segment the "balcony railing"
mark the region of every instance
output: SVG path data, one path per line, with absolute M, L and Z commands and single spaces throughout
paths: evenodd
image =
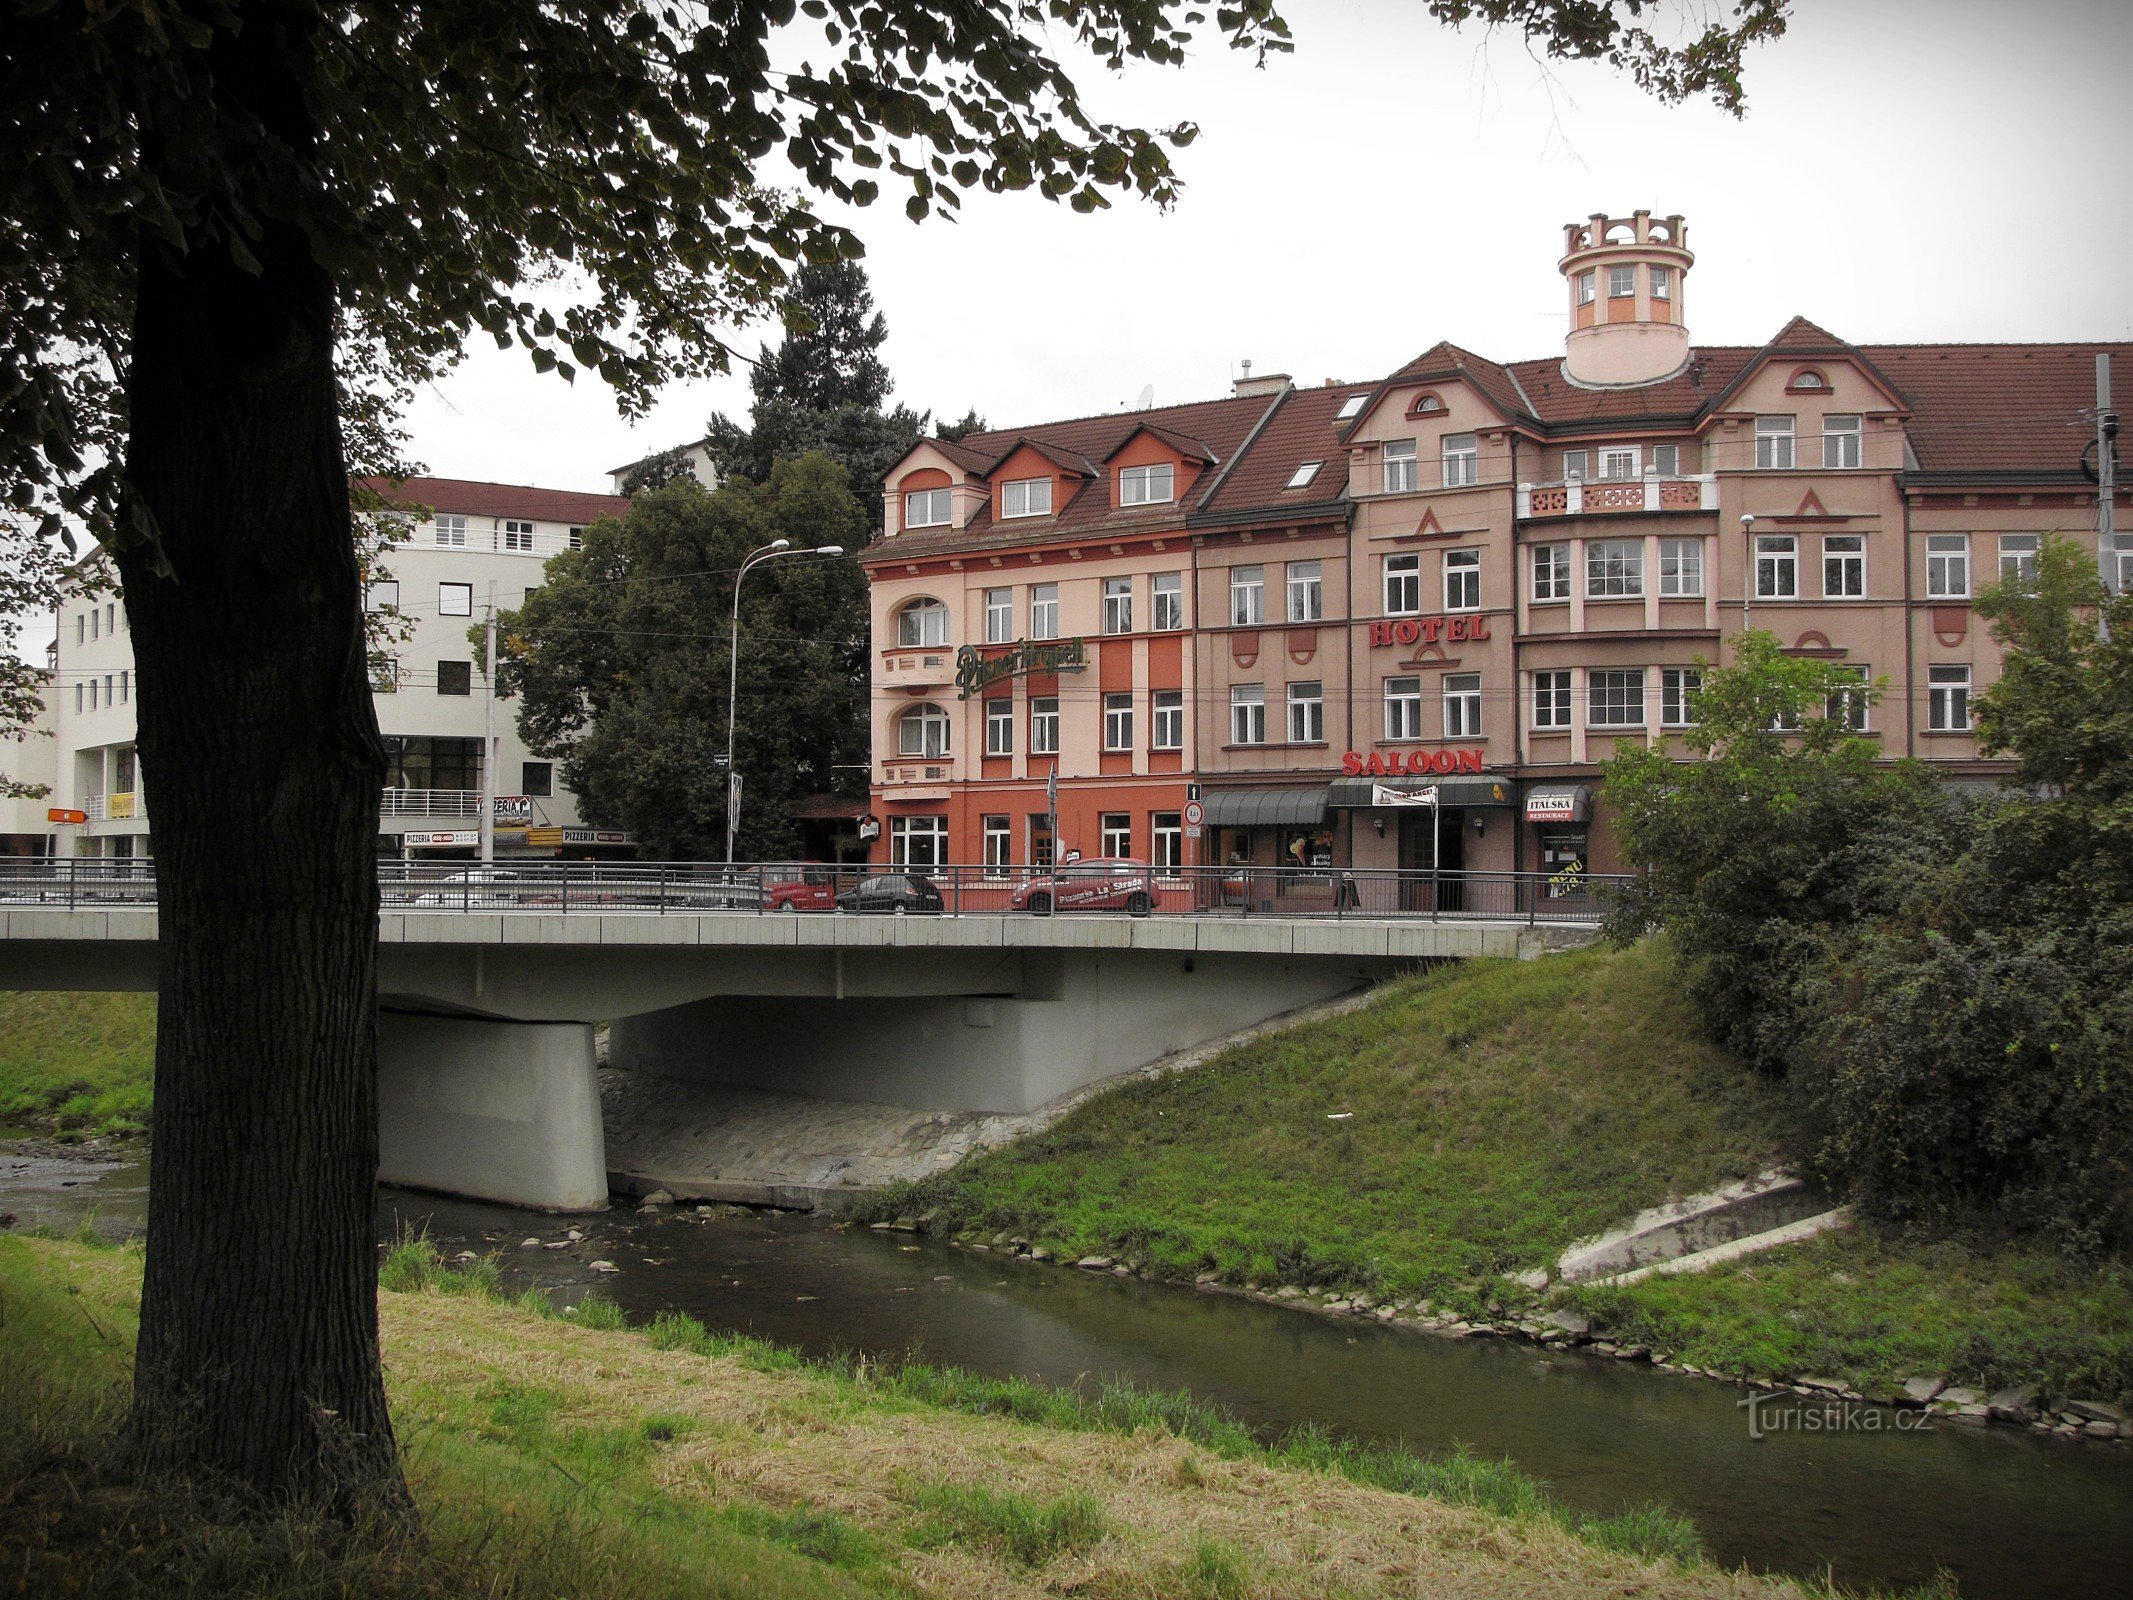
M 1520 484 L 1517 491 L 1517 514 L 1522 519 L 1593 514 L 1716 510 L 1718 503 L 1716 476 L 1711 474 L 1666 477 L 1652 474 L 1634 479 L 1574 479 L 1558 482 Z
M 948 646 L 891 648 L 882 653 L 879 682 L 885 686 L 913 688 L 943 686 L 953 683 L 955 678 L 955 650 Z
M 387 817 L 476 817 L 480 816 L 481 794 L 479 790 L 389 788 L 383 791 L 380 814 Z

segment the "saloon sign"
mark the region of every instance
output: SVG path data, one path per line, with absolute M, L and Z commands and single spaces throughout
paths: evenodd
M 965 699 L 1003 678 L 1039 673 L 1074 672 L 1085 670 L 1087 663 L 1084 639 L 1077 638 L 1058 642 L 1022 642 L 995 656 L 987 657 L 974 645 L 964 645 L 957 651 L 955 680 L 960 698 Z
M 1468 773 L 1479 774 L 1484 771 L 1486 751 L 1482 749 L 1440 749 L 1378 752 L 1346 751 L 1343 757 L 1343 772 L 1347 777 Z
M 1461 642 L 1484 642 L 1490 640 L 1486 617 L 1481 615 L 1452 615 L 1374 620 L 1370 623 L 1369 642 L 1372 647 L 1397 645 L 1408 646 L 1424 643 L 1432 645 Z

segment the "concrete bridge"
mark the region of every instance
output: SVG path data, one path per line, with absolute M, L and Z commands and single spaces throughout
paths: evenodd
M 1246 917 L 1233 914 L 896 916 L 586 908 L 569 911 L 390 909 L 380 917 L 381 1176 L 389 1182 L 567 1210 L 604 1205 L 610 1180 L 594 1046 L 594 1025 L 610 1024 L 610 1066 L 669 1079 L 824 1099 L 990 1116 L 1025 1114 L 1087 1084 L 1316 1001 L 1353 991 L 1418 963 L 1478 956 L 1523 956 L 1590 937 L 1589 919 L 1404 916 Z M 19 878 L 0 909 L 0 989 L 154 989 L 158 916 L 151 903 L 23 903 Z

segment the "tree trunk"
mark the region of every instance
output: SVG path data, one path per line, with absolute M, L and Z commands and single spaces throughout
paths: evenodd
M 127 385 L 129 496 L 153 521 L 155 543 L 118 552 L 137 665 L 140 762 L 153 817 L 161 938 L 149 1222 L 133 1414 L 138 1446 L 148 1467 L 224 1474 L 274 1500 L 322 1501 L 344 1517 L 408 1507 L 385 1401 L 376 1332 L 375 834 L 384 763 L 370 696 L 333 366 L 334 286 L 299 227 L 272 222 L 248 245 L 258 270 L 239 269 L 223 239 L 201 226 L 183 253 L 144 239 Z M 221 35 L 187 109 L 228 127 L 265 126 L 270 141 L 302 152 L 312 141 L 298 83 L 308 64 L 297 8 L 252 6 L 243 33 Z

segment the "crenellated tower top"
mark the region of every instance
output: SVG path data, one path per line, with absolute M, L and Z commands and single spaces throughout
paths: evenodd
M 1684 308 L 1684 280 L 1695 259 L 1687 247 L 1685 222 L 1678 213 L 1658 220 L 1646 209 L 1621 219 L 1599 213 L 1565 226 L 1565 251 L 1559 263 L 1569 295 L 1570 320 L 1564 369 L 1573 382 L 1594 387 L 1633 386 L 1669 377 L 1687 362 L 1690 347 Z

